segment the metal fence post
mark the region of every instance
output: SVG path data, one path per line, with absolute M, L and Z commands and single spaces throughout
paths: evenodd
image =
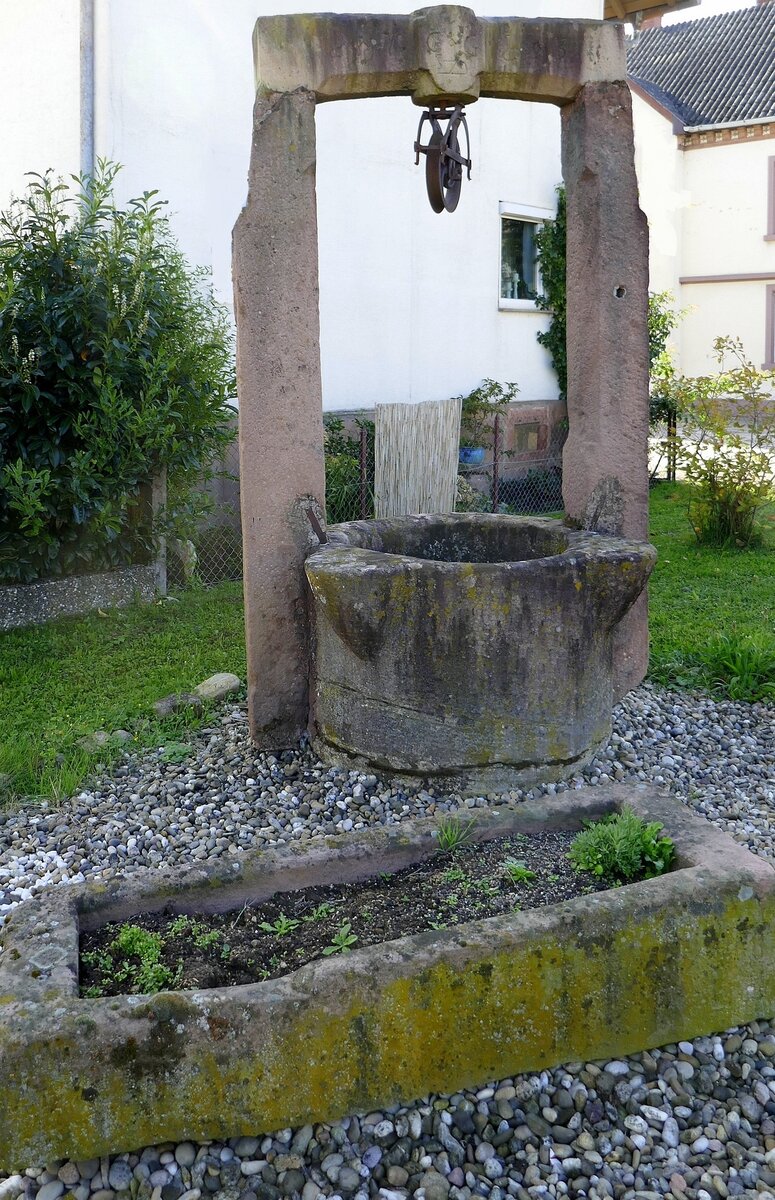
M 368 515 L 367 490 L 367 431 L 363 426 L 360 430 L 359 449 L 359 513 L 361 521 L 367 519 Z
M 498 513 L 499 471 L 500 441 L 500 419 L 497 413 L 494 419 L 493 444 L 493 464 L 492 477 L 491 508 L 494 513 Z

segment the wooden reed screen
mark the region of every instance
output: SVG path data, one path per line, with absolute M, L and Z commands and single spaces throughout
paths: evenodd
M 458 468 L 461 402 L 458 398 L 412 404 L 377 404 L 375 419 L 375 509 L 377 518 L 423 513 L 446 513 L 454 511 Z

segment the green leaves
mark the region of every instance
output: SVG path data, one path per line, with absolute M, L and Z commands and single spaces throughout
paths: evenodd
M 762 507 L 775 498 L 775 411 L 775 371 L 757 369 L 746 357 L 739 339 L 724 337 L 714 341 L 719 373 L 697 377 L 672 376 L 665 383 L 669 403 L 681 417 L 682 431 L 675 449 L 676 458 L 693 490 L 687 514 L 699 544 L 746 549 L 760 541 L 759 515 Z
M 567 394 L 567 363 L 566 340 L 567 318 L 566 283 L 566 238 L 567 224 L 565 187 L 559 186 L 557 190 L 557 212 L 555 220 L 540 227 L 536 235 L 536 243 L 543 293 L 536 298 L 536 308 L 546 308 L 551 314 L 550 329 L 537 333 L 537 339 L 549 352 L 558 380 L 560 398 L 564 400 Z
M 188 507 L 194 478 L 202 474 L 231 436 L 229 402 L 236 392 L 232 333 L 226 311 L 214 298 L 208 273 L 189 266 L 177 247 L 157 194 L 149 191 L 119 210 L 112 195 L 119 166 L 102 160 L 93 177 L 73 177 L 72 186 L 54 182 L 52 174 L 30 175 L 27 192 L 0 215 L 0 469 L 4 485 L 0 490 L 0 582 L 20 582 L 87 569 L 103 569 L 149 555 L 156 533 L 138 500 L 140 488 L 158 468 L 166 467 L 171 500 L 164 521 L 171 525 Z M 23 475 L 6 474 L 21 462 Z
M 653 877 L 666 871 L 674 858 L 675 848 L 671 839 L 663 835 L 661 822 L 646 823 L 630 808 L 624 807 L 621 811 L 610 815 L 597 822 L 589 823 L 574 839 L 568 856 L 577 870 L 589 872 L 613 884 L 628 882 Z
M 351 924 L 346 921 L 333 936 L 329 945 L 323 949 L 322 954 L 327 957 L 339 953 L 349 953 L 353 945 L 358 941 L 358 937 L 351 932 Z

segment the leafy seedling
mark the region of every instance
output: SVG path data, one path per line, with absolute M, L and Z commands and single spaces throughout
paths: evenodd
M 178 764 L 186 760 L 192 754 L 192 746 L 181 742 L 170 742 L 164 746 L 160 756 L 160 761 L 169 764 Z
M 444 871 L 441 878 L 446 882 L 452 883 L 464 881 L 466 878 L 466 873 L 460 866 L 452 866 Z
M 349 953 L 351 948 L 358 940 L 357 936 L 351 932 L 351 923 L 346 921 L 332 938 L 331 943 L 322 950 L 323 956 L 330 956 L 337 953 Z
M 524 861 L 510 858 L 503 863 L 503 870 L 511 883 L 516 884 L 530 884 L 537 878 L 536 873 L 528 868 Z
M 280 913 L 274 922 L 261 922 L 259 926 L 265 932 L 274 934 L 279 937 L 285 936 L 297 928 L 301 922 L 293 918 L 289 918 L 285 913 Z
M 323 920 L 330 916 L 333 911 L 333 905 L 328 902 L 324 902 L 319 905 L 309 914 L 302 916 L 303 923 L 311 923 Z

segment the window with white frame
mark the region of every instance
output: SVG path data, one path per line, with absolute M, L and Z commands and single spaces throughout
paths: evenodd
M 551 210 L 524 205 L 514 205 L 501 202 L 500 207 L 500 260 L 499 307 L 503 309 L 536 311 L 535 301 L 541 289 L 536 240 L 536 234 L 545 221 L 553 219 L 554 214 Z

